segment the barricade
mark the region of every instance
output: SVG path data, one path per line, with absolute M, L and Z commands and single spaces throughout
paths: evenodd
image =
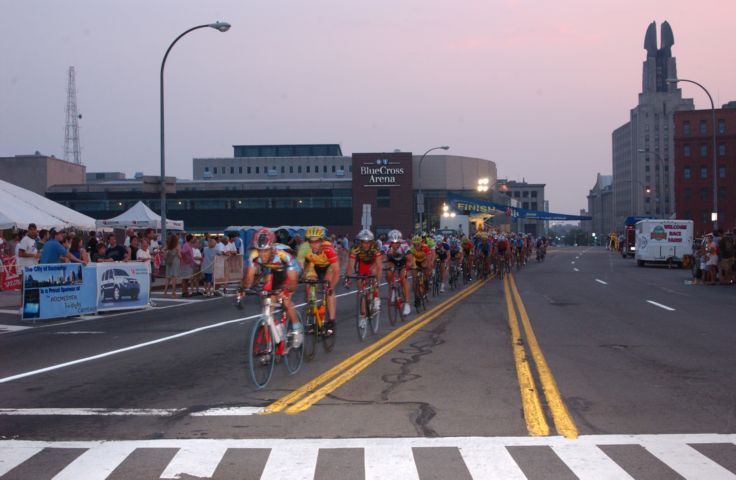
M 78 263 L 46 264 L 24 267 L 21 320 L 41 320 L 91 314 L 101 311 L 144 308 L 149 305 L 151 285 L 150 278 L 150 264 L 146 262 L 113 262 L 109 263 L 92 263 L 85 265 Z
M 239 285 L 243 277 L 244 271 L 244 259 L 243 255 L 233 255 L 229 256 L 216 256 L 213 267 L 213 284 L 215 291 L 218 285 L 226 289 L 228 285 L 238 284 Z

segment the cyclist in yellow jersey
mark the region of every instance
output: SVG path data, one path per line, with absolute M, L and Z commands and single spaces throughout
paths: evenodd
M 301 245 L 297 254 L 297 260 L 304 272 L 304 279 L 312 281 L 326 281 L 327 305 L 329 319 L 326 323 L 327 332 L 333 332 L 336 313 L 336 299 L 334 290 L 339 280 L 340 267 L 337 254 L 329 241 L 325 241 L 325 228 L 316 226 L 308 228 L 305 232 L 305 242 Z

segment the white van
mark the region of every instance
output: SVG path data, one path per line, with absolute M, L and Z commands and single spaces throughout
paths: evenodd
M 644 266 L 645 263 L 654 262 L 662 262 L 682 266 L 684 257 L 692 255 L 693 231 L 693 221 L 687 220 L 645 219 L 636 223 L 636 250 L 635 257 L 639 266 Z

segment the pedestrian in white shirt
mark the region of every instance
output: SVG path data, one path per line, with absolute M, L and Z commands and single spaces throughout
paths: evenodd
M 40 254 L 36 245 L 36 238 L 38 234 L 36 224 L 31 223 L 26 234 L 20 242 L 16 246 L 16 264 L 18 269 L 22 270 L 23 267 L 37 265 L 39 260 Z

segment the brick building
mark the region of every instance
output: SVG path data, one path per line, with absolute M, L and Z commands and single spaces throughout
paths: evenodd
M 675 131 L 674 135 L 675 149 L 675 195 L 676 215 L 677 219 L 690 219 L 694 221 L 694 229 L 696 236 L 712 230 L 711 214 L 714 210 L 713 205 L 713 175 L 717 174 L 718 216 L 718 227 L 725 230 L 733 229 L 736 224 L 736 102 L 731 102 L 716 110 L 716 135 L 717 163 L 716 172 L 713 171 L 713 158 L 712 154 L 713 136 L 712 113 L 711 109 L 677 112 L 674 117 Z

